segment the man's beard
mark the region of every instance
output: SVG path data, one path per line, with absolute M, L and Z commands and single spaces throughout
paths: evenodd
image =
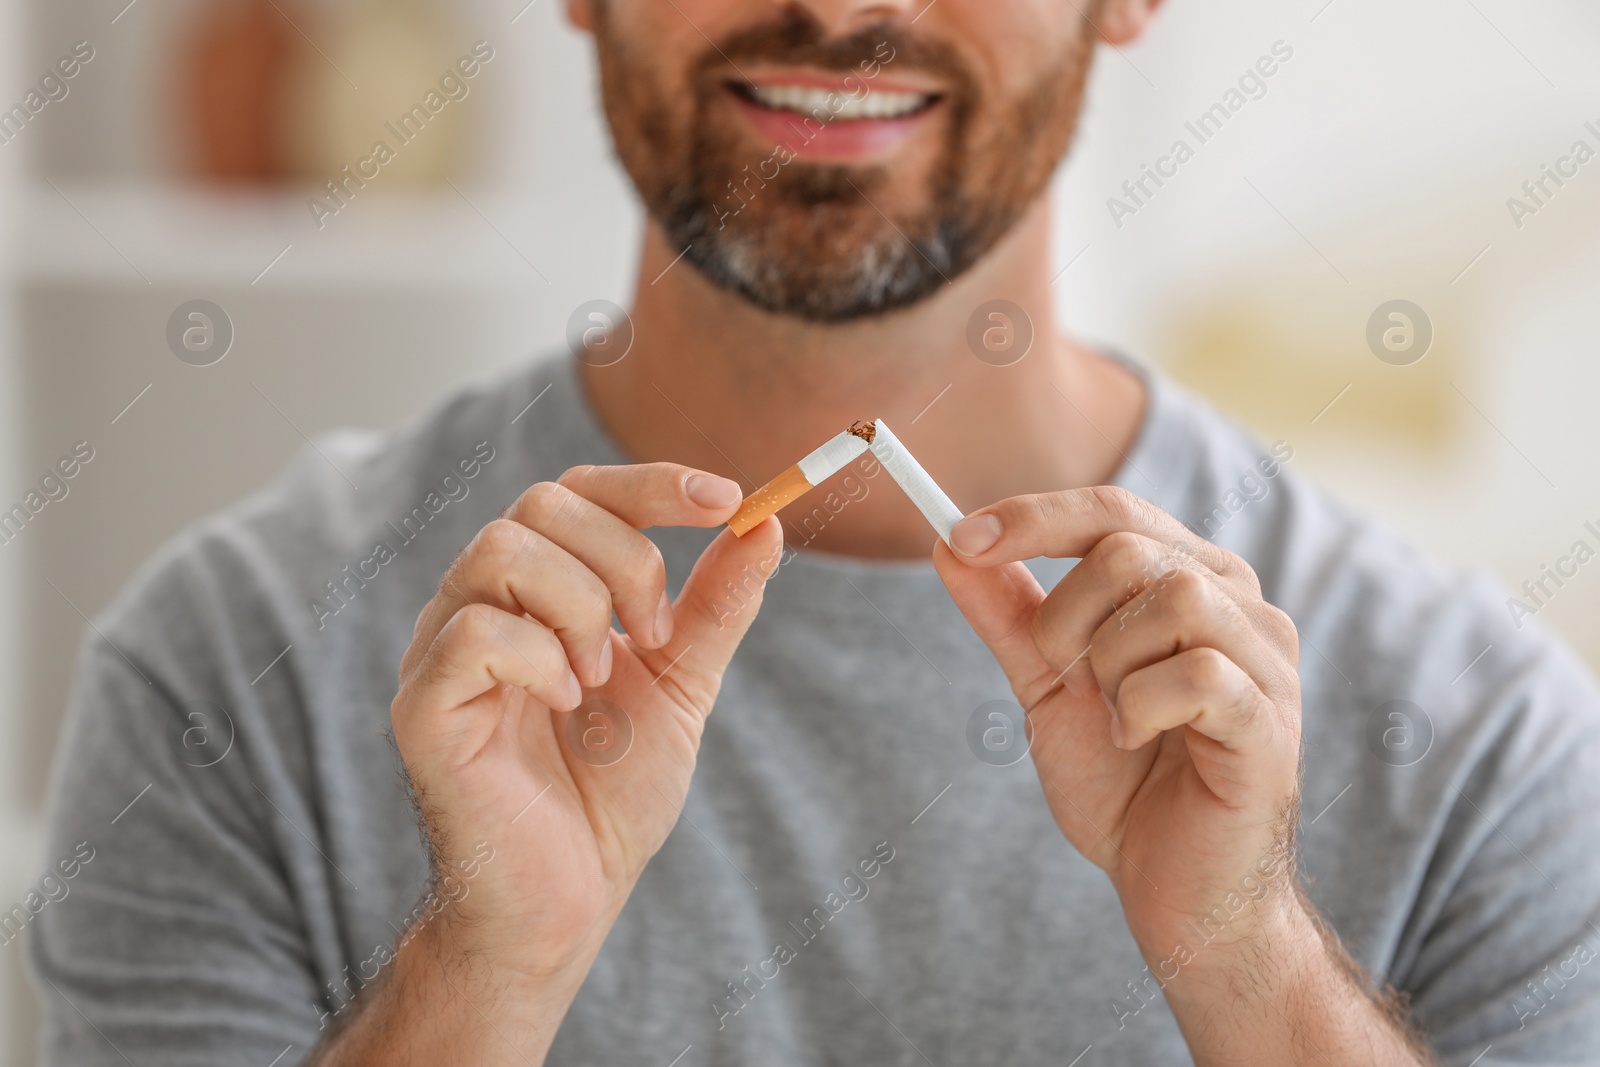
M 1038 82 L 1014 99 L 985 101 L 965 63 L 952 48 L 885 23 L 833 40 L 804 8 L 786 7 L 777 19 L 710 46 L 690 76 L 693 107 L 686 113 L 668 106 L 673 97 L 647 51 L 622 38 L 600 3 L 595 16 L 602 94 L 618 153 L 652 217 L 672 244 L 714 284 L 741 295 L 762 309 L 820 322 L 839 322 L 911 306 L 966 271 L 1006 235 L 1043 192 L 1072 138 L 1093 50 L 1087 19 Z M 890 195 L 897 176 L 884 166 L 814 163 L 777 149 L 755 152 L 724 96 L 730 68 L 744 60 L 835 70 L 874 91 L 865 71 L 897 68 L 936 76 L 942 83 L 945 135 L 920 196 Z M 805 140 L 804 117 L 796 115 L 797 140 Z

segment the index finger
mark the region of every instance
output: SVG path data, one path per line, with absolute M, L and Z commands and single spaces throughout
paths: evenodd
M 610 466 L 582 466 L 571 468 L 558 479 L 559 484 L 638 529 L 660 526 L 714 527 L 727 522 L 742 500 L 742 490 L 735 481 L 676 463 L 658 462 Z
M 1082 559 L 1099 541 L 1117 532 L 1132 533 L 1180 549 L 1220 576 L 1239 577 L 1246 569 L 1236 557 L 1195 535 L 1170 515 L 1127 490 L 1109 485 L 1012 497 L 976 511 L 954 527 L 950 540 L 958 558 L 973 566 L 986 567 L 1041 557 Z

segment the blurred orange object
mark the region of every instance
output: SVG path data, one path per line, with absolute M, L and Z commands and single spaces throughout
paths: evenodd
M 280 128 L 280 105 L 297 41 L 288 0 L 209 0 L 183 47 L 181 58 L 181 97 L 179 111 L 184 120 L 184 139 L 189 143 L 193 167 L 204 177 L 217 181 L 257 183 L 283 179 L 288 169 Z

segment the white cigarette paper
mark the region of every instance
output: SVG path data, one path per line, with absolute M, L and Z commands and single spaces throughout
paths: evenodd
M 964 514 L 933 480 L 926 471 L 901 443 L 882 420 L 876 420 L 874 438 L 868 448 L 948 545 L 953 526 L 964 518 Z
M 848 432 L 841 432 L 799 461 L 797 465 L 808 483 L 814 487 L 844 468 L 847 464 L 868 450 L 868 445 L 865 440 Z

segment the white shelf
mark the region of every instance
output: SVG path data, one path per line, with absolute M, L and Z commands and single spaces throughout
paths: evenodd
M 194 186 L 40 182 L 20 192 L 23 207 L 15 252 L 23 283 L 78 284 L 143 289 L 150 285 L 205 284 L 263 289 L 389 287 L 513 292 L 543 285 L 538 269 L 550 276 L 553 267 L 541 261 L 541 233 L 548 231 L 525 197 L 470 188 L 404 192 L 364 189 L 338 214 L 325 218 L 320 230 L 307 204 L 307 192 L 233 193 Z

